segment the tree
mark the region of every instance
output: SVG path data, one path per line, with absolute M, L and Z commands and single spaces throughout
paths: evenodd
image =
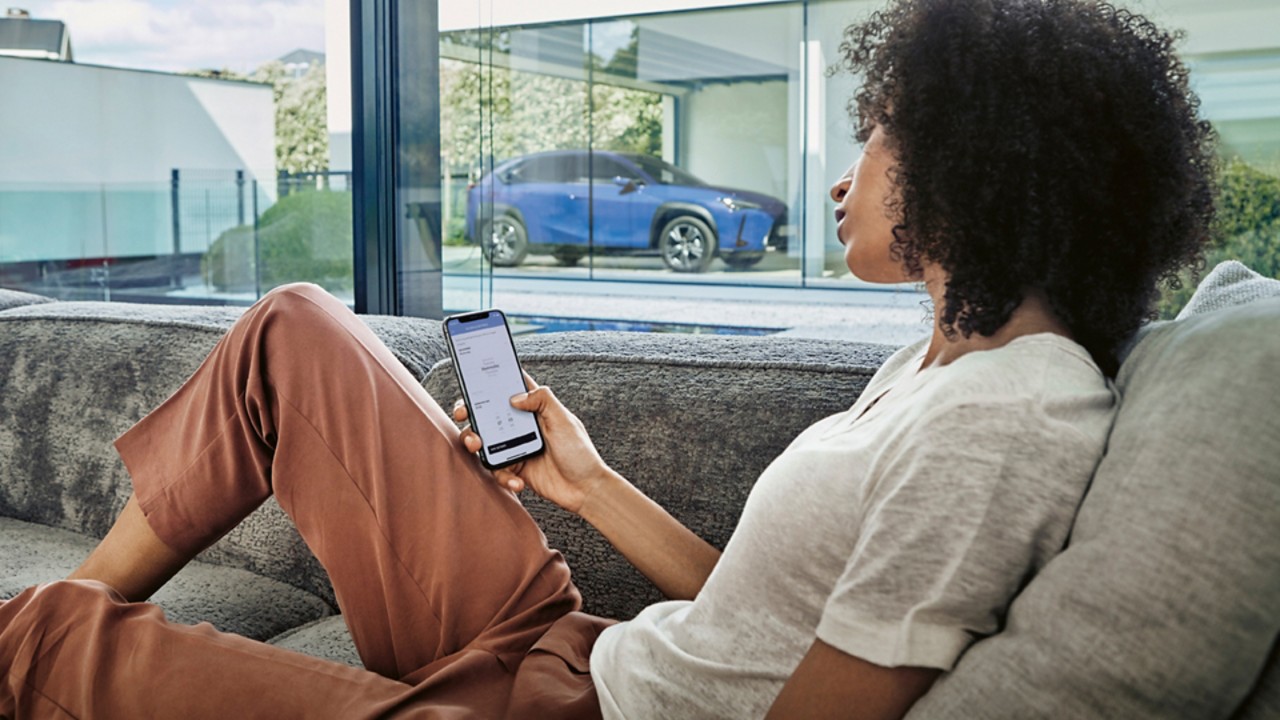
M 494 65 L 484 65 L 445 59 L 441 61 L 441 139 L 444 168 L 448 174 L 467 173 L 476 174 L 491 159 L 496 162 L 515 156 L 547 150 L 595 148 L 660 156 L 662 144 L 662 98 L 661 94 L 599 83 L 589 85 L 585 77 L 581 80 L 521 71 Z
M 1205 254 L 1205 267 L 1210 268 L 1225 260 L 1236 259 L 1263 276 L 1280 279 L 1280 178 L 1259 171 L 1237 157 L 1223 165 L 1219 178 L 1218 215 L 1213 238 Z M 1199 275 L 1195 268 L 1183 271 L 1179 278 L 1181 287 L 1165 289 L 1158 307 L 1160 318 L 1171 319 L 1186 305 L 1194 291 Z
M 292 173 L 325 171 L 328 167 L 327 98 L 326 94 L 325 71 L 323 64 L 313 63 L 303 76 L 296 78 L 290 75 L 279 60 L 266 63 L 255 71 L 248 79 L 272 85 L 275 108 L 276 134 L 276 164 L 278 170 Z

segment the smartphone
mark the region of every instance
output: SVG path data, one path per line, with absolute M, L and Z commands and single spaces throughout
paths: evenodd
M 472 427 L 484 443 L 480 451 L 480 459 L 487 468 L 494 469 L 540 454 L 545 448 L 543 435 L 534 414 L 511 406 L 510 397 L 527 390 L 505 315 L 500 310 L 491 309 L 447 316 L 442 325 Z

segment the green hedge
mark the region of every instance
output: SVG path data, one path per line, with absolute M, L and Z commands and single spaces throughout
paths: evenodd
M 272 287 L 296 281 L 314 282 L 329 290 L 349 290 L 353 284 L 353 239 L 351 194 L 346 192 L 302 191 L 285 196 L 261 215 L 258 225 L 258 251 L 261 264 L 261 288 L 264 292 Z M 224 231 L 201 260 L 201 271 L 206 283 L 221 291 L 238 292 L 253 291 L 257 285 L 253 227 L 240 226 Z
M 1261 172 L 1236 157 L 1224 166 L 1219 179 L 1218 219 L 1213 241 L 1205 254 L 1205 269 L 1210 270 L 1221 261 L 1236 259 L 1263 276 L 1280 279 L 1280 178 Z M 1186 305 L 1194 291 L 1200 275 L 1188 270 L 1180 276 L 1181 288 L 1164 288 L 1158 311 L 1162 319 L 1171 319 Z

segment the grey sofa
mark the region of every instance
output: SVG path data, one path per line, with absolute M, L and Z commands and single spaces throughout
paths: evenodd
M 1107 452 L 1079 513 L 1069 546 L 1019 593 L 999 634 L 977 642 L 912 712 L 912 718 L 1280 717 L 1276 640 L 1280 627 L 1280 383 L 1280 282 L 1257 278 L 1238 264 L 1225 264 L 1208 277 L 1179 321 L 1149 325 L 1134 339 L 1116 382 L 1124 397 Z M 565 332 L 518 340 L 527 367 L 582 417 L 607 460 L 714 544 L 726 542 L 755 477 L 808 423 L 849 406 L 893 347 L 796 339 Z M 110 441 L 178 387 L 241 311 L 232 309 L 61 302 L 0 289 L 0 598 L 68 573 L 104 533 L 130 493 L 129 479 Z M 153 599 L 177 622 L 200 622 L 336 661 L 359 665 L 323 571 L 271 501 L 181 573 Z M 534 497 L 526 503 L 573 568 L 589 612 L 625 619 L 661 596 L 586 525 Z M 437 399 L 449 404 L 457 394 L 436 321 L 368 316 L 366 321 Z

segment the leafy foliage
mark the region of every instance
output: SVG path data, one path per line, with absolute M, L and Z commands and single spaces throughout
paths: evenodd
M 448 172 L 470 172 L 474 176 L 488 158 L 499 160 L 540 151 L 590 148 L 659 155 L 661 150 L 661 94 L 602 84 L 587 85 L 585 74 L 582 80 L 519 71 L 499 66 L 483 66 L 446 59 L 441 61 L 441 131 L 443 163 Z
M 201 262 L 201 271 L 207 283 L 221 291 L 240 292 L 254 290 L 257 286 L 256 275 L 260 259 L 262 291 L 290 282 L 303 281 L 314 282 L 330 290 L 350 289 L 353 279 L 352 251 L 353 245 L 351 194 L 344 192 L 302 191 L 283 197 L 262 215 L 259 221 L 257 254 L 255 253 L 253 227 L 241 226 L 227 230 L 212 244 Z
M 328 145 L 325 65 L 313 63 L 304 75 L 296 78 L 290 75 L 279 60 L 266 63 L 254 72 L 249 79 L 272 84 L 275 102 L 276 142 L 276 170 L 292 173 L 320 171 L 328 169 Z
M 1234 158 L 1224 165 L 1219 178 L 1218 217 L 1215 235 L 1205 254 L 1205 268 L 1211 268 L 1225 260 L 1238 260 L 1263 276 L 1280 279 L 1280 178 L 1258 171 L 1239 158 Z M 1158 308 L 1161 319 L 1171 319 L 1186 305 L 1193 293 L 1203 268 L 1191 268 L 1180 274 L 1180 287 L 1165 288 Z

